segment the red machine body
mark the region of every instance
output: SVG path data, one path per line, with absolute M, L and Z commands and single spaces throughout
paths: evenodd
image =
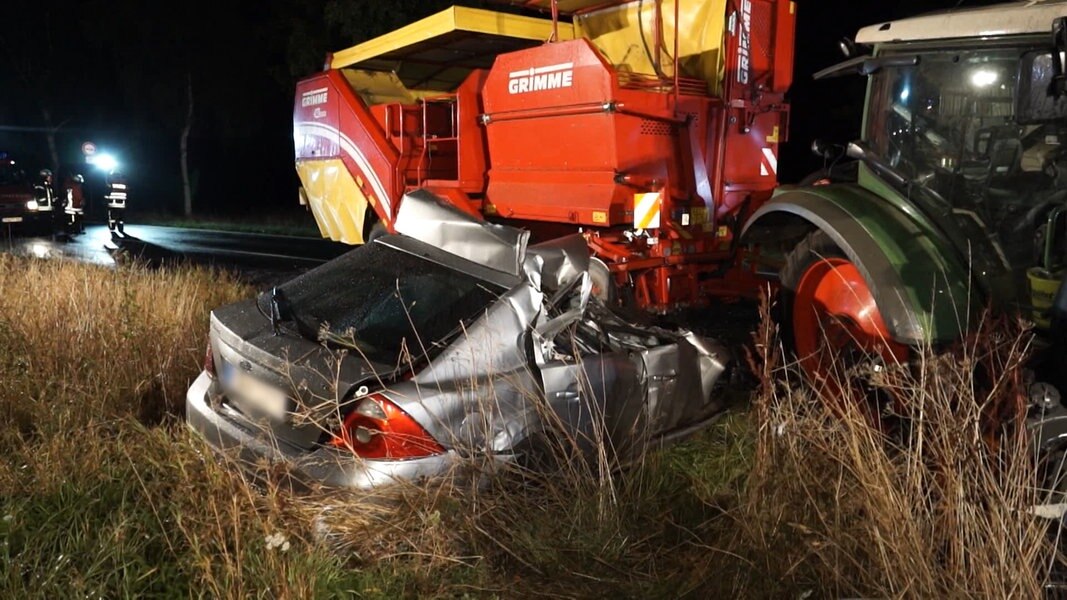
M 361 81 L 335 67 L 300 82 L 296 95 L 295 134 L 298 169 L 324 235 L 343 220 L 337 185 L 329 188 L 329 165 L 341 164 L 355 185 L 346 196 L 363 195 L 379 221 L 389 229 L 405 191 L 426 187 L 469 213 L 521 225 L 542 239 L 582 230 L 594 252 L 609 268 L 618 286 L 632 288 L 637 305 L 656 312 L 701 303 L 713 296 L 754 296 L 759 284 L 735 238 L 746 218 L 769 198 L 776 185 L 778 145 L 785 139 L 788 115 L 785 93 L 791 82 L 795 5 L 789 0 L 723 0 L 723 34 L 718 81 L 686 77 L 676 58 L 672 73 L 641 74 L 615 66 L 590 38 L 559 39 L 560 22 L 552 21 L 555 40 L 497 54 L 489 69 L 470 66 L 458 86 L 394 102 L 357 90 Z M 678 30 L 698 25 L 678 21 L 678 4 L 674 4 L 673 54 L 663 32 L 662 13 L 672 10 L 655 3 L 655 53 L 678 57 Z M 625 10 L 626 2 L 571 2 L 575 24 L 585 11 Z M 556 0 L 527 3 L 559 13 Z

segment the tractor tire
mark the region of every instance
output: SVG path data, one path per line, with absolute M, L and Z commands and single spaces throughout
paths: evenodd
M 910 351 L 908 347 L 893 340 L 876 305 L 868 283 L 857 267 L 825 232 L 815 230 L 803 238 L 789 254 L 780 274 L 781 291 L 777 313 L 785 347 L 792 352 L 806 380 L 818 395 L 836 403 L 849 398 L 862 401 L 861 408 L 879 429 L 885 429 L 881 416 L 887 403 L 893 401 L 881 390 L 871 388 L 868 377 L 857 374 L 861 365 L 882 365 L 906 363 Z

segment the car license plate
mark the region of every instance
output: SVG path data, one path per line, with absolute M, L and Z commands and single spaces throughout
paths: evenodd
M 230 364 L 224 361 L 222 376 L 224 388 L 232 393 L 233 399 L 237 401 L 242 409 L 267 416 L 276 421 L 280 422 L 285 421 L 288 413 L 288 400 L 285 393 L 281 390 L 263 382 L 235 368 Z
M 23 217 L 4 217 L 0 222 L 5 223 L 19 223 L 23 221 Z

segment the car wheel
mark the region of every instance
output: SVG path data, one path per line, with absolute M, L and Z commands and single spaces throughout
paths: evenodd
M 889 423 L 882 414 L 893 399 L 883 389 L 871 388 L 869 368 L 907 362 L 910 352 L 909 347 L 894 341 L 876 304 L 869 285 L 860 270 L 824 232 L 817 230 L 807 236 L 793 249 L 780 273 L 781 291 L 779 318 L 787 347 L 791 349 L 805 378 L 815 391 L 830 402 L 857 401 L 863 403 L 860 408 L 876 427 L 884 430 Z

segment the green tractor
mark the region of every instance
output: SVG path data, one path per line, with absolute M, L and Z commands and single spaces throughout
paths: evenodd
M 1067 340 L 1067 132 L 1067 87 L 1063 57 L 1067 44 L 1067 0 L 1038 0 L 955 10 L 865 27 L 845 47 L 848 60 L 815 75 L 819 78 L 858 74 L 869 78 L 861 140 L 838 149 L 817 142 L 813 147 L 831 166 L 807 185 L 784 186 L 748 220 L 744 238 L 769 254 L 779 253 L 783 330 L 808 378 L 819 382 L 834 366 L 819 349 L 829 345 L 853 357 L 875 362 L 904 361 L 918 348 L 951 342 L 965 335 L 985 306 L 1024 315 L 1041 331 L 1046 355 L 1029 392 L 1041 423 L 1032 424 L 1045 450 L 1067 445 L 1067 412 L 1059 402 L 1067 381 L 1063 349 Z

